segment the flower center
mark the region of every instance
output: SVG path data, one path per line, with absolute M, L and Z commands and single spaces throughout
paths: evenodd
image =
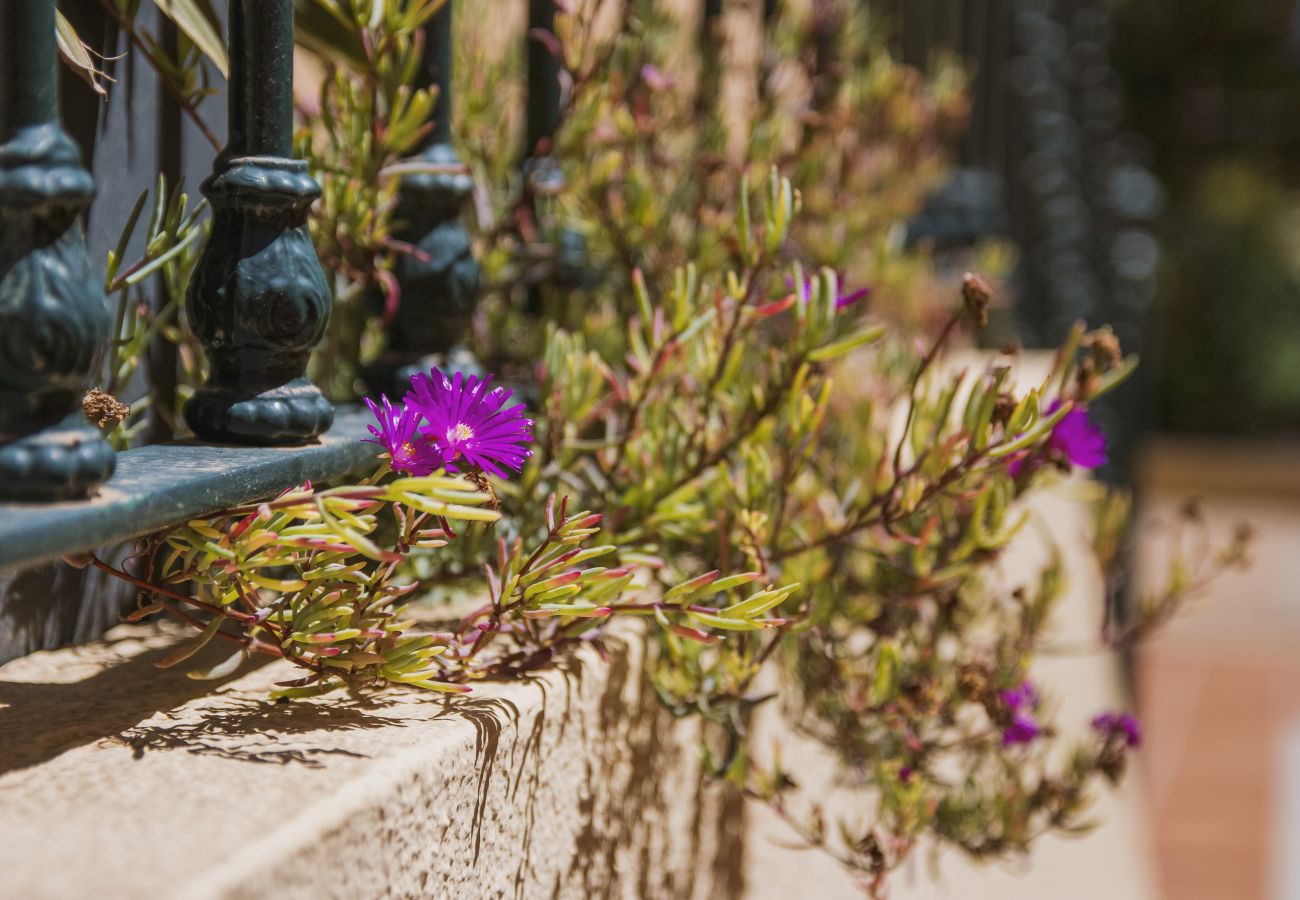
M 474 439 L 474 432 L 471 427 L 464 423 L 457 423 L 456 425 L 448 429 L 447 438 L 450 443 L 457 443 Z
M 410 458 L 414 456 L 416 451 L 413 445 L 409 440 L 399 446 L 395 455 L 404 458 Z

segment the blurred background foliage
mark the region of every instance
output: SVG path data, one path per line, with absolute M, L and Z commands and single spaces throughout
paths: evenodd
M 1158 230 L 1164 253 L 1156 309 L 1152 318 L 1160 424 L 1177 431 L 1280 435 L 1300 432 L 1300 152 L 1300 5 L 1291 0 L 1253 0 L 1240 4 L 1213 0 L 1127 0 L 1116 5 L 1114 59 L 1127 88 L 1130 127 L 1144 137 L 1150 147 L 1151 166 L 1165 182 L 1168 202 Z

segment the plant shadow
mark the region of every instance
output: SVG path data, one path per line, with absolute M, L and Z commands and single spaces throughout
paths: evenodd
M 117 645 L 137 643 L 136 635 L 106 640 L 99 646 L 103 657 L 89 658 L 89 649 L 73 648 L 61 652 L 60 667 L 88 666 L 94 670 L 90 676 L 77 681 L 0 680 L 0 775 L 41 764 L 69 750 L 117 737 L 155 715 L 177 709 L 264 664 L 270 659 L 251 658 L 239 671 L 219 680 L 196 681 L 172 673 L 160 673 L 155 664 L 163 659 L 174 647 L 153 647 L 124 659 L 113 656 Z
M 224 699 L 220 709 L 207 712 L 199 720 L 191 720 L 170 712 L 161 713 L 170 721 L 166 724 L 144 724 L 127 729 L 110 739 L 130 747 L 138 760 L 148 751 L 182 750 L 191 754 L 213 756 L 246 762 L 285 765 L 293 763 L 319 769 L 330 755 L 365 759 L 366 754 L 338 746 L 324 746 L 304 738 L 315 732 L 335 733 L 389 727 L 396 723 L 392 717 L 375 715 L 371 710 L 384 704 L 370 700 L 334 702 L 328 705 L 309 703 L 279 703 L 251 698 L 233 697 Z

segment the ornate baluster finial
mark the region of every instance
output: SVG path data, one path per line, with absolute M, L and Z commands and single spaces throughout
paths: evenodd
M 5 104 L 0 123 L 0 248 L 0 498 L 19 500 L 66 500 L 86 497 L 114 472 L 114 452 L 98 431 L 88 426 L 81 412 L 82 395 L 98 368 L 110 327 L 104 292 L 88 261 L 81 218 L 95 194 L 92 177 L 81 165 L 78 149 L 58 123 L 54 0 L 7 0 L 0 9 L 0 65 L 4 65 Z
M 185 420 L 198 435 L 208 440 L 255 444 L 289 444 L 313 439 L 332 424 L 333 407 L 304 374 L 310 351 L 324 333 L 332 300 L 306 225 L 308 210 L 321 191 L 303 161 L 292 158 L 292 88 L 293 0 L 231 0 L 229 28 L 229 141 L 201 188 L 213 206 L 213 231 L 189 287 L 186 310 L 193 330 L 206 350 L 211 368 L 207 382 L 185 407 Z

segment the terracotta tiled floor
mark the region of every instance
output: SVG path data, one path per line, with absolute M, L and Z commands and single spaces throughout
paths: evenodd
M 1147 727 L 1147 748 L 1144 756 L 1151 809 L 1150 819 L 1162 894 L 1170 900 L 1296 900 L 1297 881 L 1283 877 L 1292 856 L 1300 854 L 1300 835 L 1278 827 L 1288 817 L 1300 823 L 1300 810 L 1284 809 L 1284 783 L 1296 784 L 1300 774 L 1295 735 L 1300 727 L 1300 497 L 1294 484 L 1300 465 L 1266 473 L 1277 458 L 1217 459 L 1217 473 L 1249 467 L 1255 483 L 1236 489 L 1221 483 L 1197 492 L 1195 459 L 1152 472 L 1147 515 L 1166 516 L 1189 491 L 1205 497 L 1207 518 L 1220 536 L 1244 518 L 1257 528 L 1256 563 L 1248 573 L 1223 579 L 1159 640 L 1142 648 L 1137 659 L 1139 702 Z M 1146 574 L 1151 575 L 1160 552 L 1154 541 L 1143 547 Z M 1160 477 L 1176 467 L 1177 477 Z

